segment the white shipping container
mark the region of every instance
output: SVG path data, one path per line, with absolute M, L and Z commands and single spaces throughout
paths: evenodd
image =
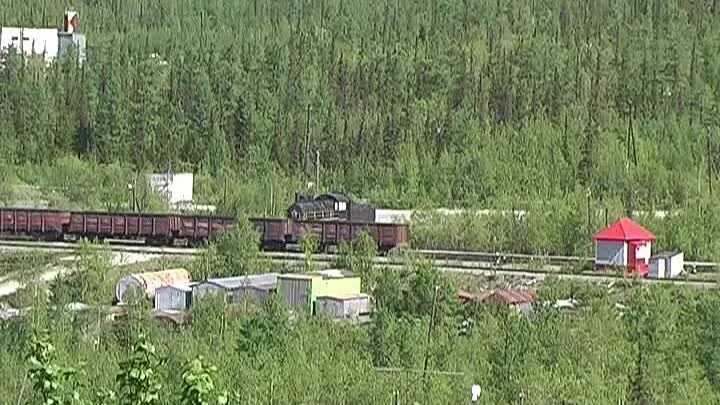
M 684 265 L 684 256 L 683 252 L 662 252 L 650 258 L 649 267 L 649 277 L 654 278 L 674 278 L 682 273 Z
M 366 294 L 357 294 L 348 296 L 336 297 L 326 296 L 317 298 L 315 306 L 315 311 L 317 315 L 326 315 L 335 318 L 351 318 L 370 313 L 372 309 L 371 297 Z

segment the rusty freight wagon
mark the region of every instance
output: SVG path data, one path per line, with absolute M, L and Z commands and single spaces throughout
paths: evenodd
M 231 232 L 235 226 L 236 220 L 231 217 L 205 216 L 197 216 L 184 215 L 180 216 L 174 216 L 172 219 L 171 230 L 173 239 L 178 239 L 185 240 L 191 247 L 207 245 L 209 241 L 215 239 L 225 232 Z
M 379 252 L 387 252 L 393 248 L 409 246 L 409 226 L 402 224 L 387 224 L 356 222 L 338 221 L 327 222 L 325 221 L 293 221 L 288 224 L 289 228 L 288 231 L 289 243 L 298 243 L 303 234 L 314 234 L 317 238 L 321 248 L 326 248 L 330 246 L 337 246 L 344 242 L 349 242 L 356 239 L 363 233 L 368 233 L 377 243 Z
M 62 240 L 66 226 L 70 223 L 71 213 L 66 211 L 37 209 L 0 208 L 0 235 L 19 236 L 28 236 L 35 239 L 46 240 Z
M 288 225 L 288 220 L 281 218 L 251 218 L 250 221 L 256 231 L 260 236 L 261 245 L 268 250 L 285 250 L 287 241 Z
M 77 238 L 100 239 L 144 239 L 149 245 L 164 245 L 172 243 L 173 229 L 173 216 L 169 215 L 130 213 L 88 212 L 73 212 L 68 226 L 65 231 L 66 235 Z

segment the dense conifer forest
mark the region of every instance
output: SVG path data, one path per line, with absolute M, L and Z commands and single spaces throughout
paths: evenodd
M 316 150 L 320 152 L 323 185 L 338 186 L 391 205 L 435 204 L 480 206 L 561 197 L 590 188 L 594 199 L 630 199 L 638 206 L 674 207 L 710 194 L 717 172 L 719 79 L 718 70 L 718 7 L 714 1 L 528 1 L 483 2 L 442 0 L 353 2 L 345 0 L 162 2 L 129 1 L 101 2 L 87 0 L 76 3 L 89 44 L 87 64 L 81 69 L 62 63 L 45 72 L 11 57 L 0 77 L 0 158 L 9 164 L 40 164 L 69 154 L 102 163 L 130 164 L 144 168 L 188 167 L 216 176 L 227 170 L 239 173 L 312 178 Z M 3 25 L 59 26 L 63 8 L 58 2 L 38 0 L 23 2 L 1 0 Z
M 665 210 L 669 216 L 635 215 L 659 235 L 658 247 L 684 249 L 688 258 L 720 259 L 720 210 L 715 200 L 720 186 L 720 6 L 716 0 L 492 1 L 452 0 L 204 0 L 79 0 L 73 3 L 88 41 L 87 61 L 81 66 L 65 61 L 48 67 L 10 52 L 0 72 L 0 202 L 46 199 L 50 206 L 123 209 L 129 200 L 127 185 L 141 174 L 169 169 L 194 171 L 198 201 L 217 204 L 221 211 L 280 214 L 295 192 L 320 173 L 320 189 L 347 191 L 385 207 L 461 207 L 529 210 L 527 217 L 418 218 L 412 233 L 417 246 L 564 254 L 588 254 L 590 233 L 621 214 Z M 579 404 L 719 403 L 720 399 L 720 301 L 715 292 L 620 284 L 610 287 L 547 282 L 540 288 L 541 302 L 573 296 L 583 302 L 580 310 L 567 312 L 541 305 L 528 315 L 456 303 L 456 282 L 425 263 L 411 261 L 403 272 L 371 270 L 361 251 L 340 264 L 363 274 L 364 288 L 376 296 L 377 312 L 368 326 L 355 327 L 309 317 L 291 317 L 274 302 L 238 316 L 218 302 L 198 302 L 191 327 L 150 323 L 141 302 L 130 304 L 129 316 L 112 323 L 95 310 L 74 314 L 61 310 L 70 301 L 106 305 L 116 273 L 102 252 L 84 252 L 79 275 L 56 283 L 47 301 L 43 286 L 31 284 L 12 299 L 34 309 L 20 322 L 0 322 L 0 402 L 58 404 L 411 404 L 451 404 L 468 402 L 472 383 L 482 386 L 481 404 Z M 65 3 L 52 0 L 0 0 L 0 26 L 59 27 Z M 263 269 L 251 256 L 230 256 L 236 246 L 226 241 L 209 250 L 213 265 L 227 275 Z M 434 286 L 439 286 L 437 322 L 429 329 Z M 458 333 L 462 319 L 475 321 L 469 333 Z M 12 262 L 15 270 L 40 266 Z M 143 209 L 162 207 L 149 198 Z M 427 355 L 428 375 L 421 373 Z
M 193 170 L 198 176 L 195 196 L 228 212 L 281 213 L 296 191 L 315 179 L 316 157 L 320 157 L 320 190 L 345 190 L 383 207 L 474 207 L 569 212 L 564 229 L 583 222 L 590 232 L 605 224 L 600 213 L 587 226 L 586 194 L 594 212 L 608 208 L 612 219 L 628 211 L 664 209 L 683 213 L 673 224 L 658 224 L 662 233 L 675 234 L 678 221 L 688 225 L 669 246 L 699 253 L 710 261 L 719 251 L 707 241 L 720 224 L 712 189 L 717 189 L 719 140 L 718 7 L 715 1 L 525 1 L 485 2 L 440 0 L 351 2 L 346 0 L 163 2 L 128 1 L 100 2 L 85 0 L 75 4 L 89 42 L 86 64 L 60 63 L 46 71 L 11 54 L 0 76 L 0 198 L 7 201 L 15 194 L 31 199 L 17 184 L 33 184 L 52 205 L 116 209 L 128 202 L 127 184 L 141 172 L 164 170 Z M 2 25 L 59 27 L 64 5 L 41 0 L 23 2 L 0 0 Z M 588 248 L 534 245 L 513 240 L 516 250 L 586 253 Z M 539 221 L 558 223 L 558 214 Z

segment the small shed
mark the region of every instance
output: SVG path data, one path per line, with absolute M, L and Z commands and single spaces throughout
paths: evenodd
M 187 310 L 191 308 L 193 295 L 193 285 L 197 283 L 192 283 L 188 284 L 178 284 L 160 287 L 155 290 L 155 310 Z
M 595 269 L 603 269 L 613 267 L 625 267 L 629 273 L 633 273 L 645 276 L 648 272 L 648 265 L 651 254 L 651 244 L 656 238 L 651 232 L 628 218 L 622 218 L 593 236 L 595 243 Z
M 654 278 L 674 278 L 682 273 L 684 265 L 684 256 L 683 252 L 662 252 L 651 257 L 649 261 L 649 272 L 648 276 Z
M 352 294 L 317 297 L 315 304 L 315 313 L 318 315 L 327 315 L 335 319 L 354 318 L 368 314 L 372 311 L 371 297 L 366 294 L 360 293 L 358 294 Z
M 173 269 L 154 272 L 138 273 L 125 276 L 120 279 L 116 285 L 116 298 L 118 302 L 124 302 L 128 294 L 132 292 L 141 292 L 145 294 L 149 300 L 153 300 L 157 288 L 164 286 L 179 284 L 189 284 L 191 280 L 191 274 L 185 269 L 181 268 Z
M 265 284 L 252 285 L 238 290 L 233 296 L 233 302 L 240 302 L 245 300 L 261 305 L 265 304 L 271 297 L 275 293 L 277 284 L 275 283 L 271 283 Z
M 195 297 L 201 297 L 207 294 L 213 294 L 218 293 L 227 295 L 228 301 L 233 303 L 240 302 L 245 297 L 258 297 L 263 303 L 274 290 L 278 280 L 279 273 L 267 273 L 261 274 L 222 278 L 212 278 L 200 283 L 193 288 Z
M 277 291 L 285 305 L 292 310 L 300 310 L 311 312 L 317 297 L 326 296 L 335 296 L 359 294 L 361 287 L 361 281 L 360 277 L 353 273 L 341 270 L 333 269 L 329 269 L 315 272 L 299 274 L 283 274 L 278 277 Z
M 504 305 L 520 312 L 526 311 L 531 309 L 536 297 L 535 293 L 531 291 L 520 291 L 498 290 L 484 296 L 482 302 L 487 304 Z

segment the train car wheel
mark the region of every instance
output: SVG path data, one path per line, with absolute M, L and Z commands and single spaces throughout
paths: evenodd
M 63 234 L 60 232 L 50 232 L 43 235 L 42 235 L 41 239 L 47 241 L 62 241 L 63 239 Z
M 284 251 L 286 247 L 285 243 L 281 241 L 264 241 L 262 244 L 262 250 L 267 251 L 275 252 L 276 251 Z
M 208 240 L 205 238 L 190 238 L 188 244 L 193 248 L 197 248 L 204 247 L 208 245 Z

